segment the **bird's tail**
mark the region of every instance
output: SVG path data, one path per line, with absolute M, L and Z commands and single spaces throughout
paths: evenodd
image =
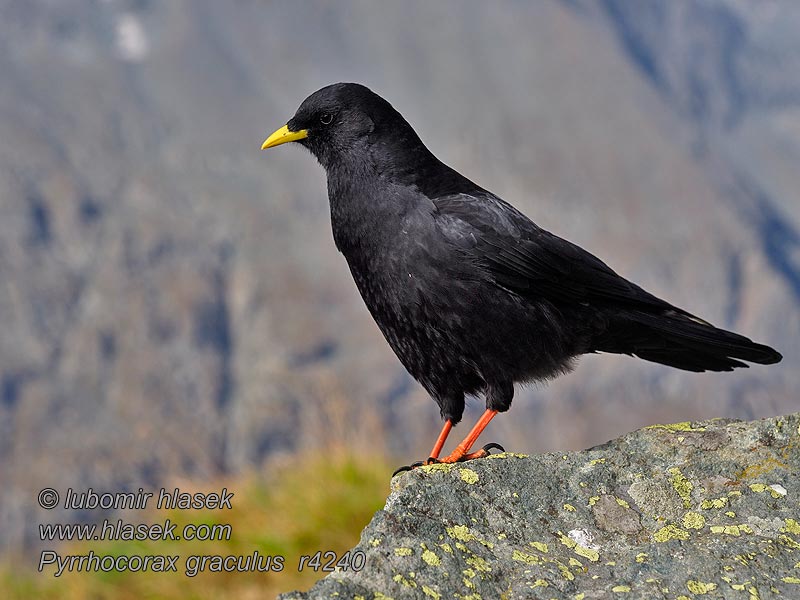
M 745 361 L 762 364 L 773 364 L 782 360 L 782 355 L 771 347 L 756 343 L 741 335 L 718 328 L 687 313 L 672 311 L 657 314 L 640 311 L 628 311 L 611 316 L 607 333 L 598 339 L 597 351 L 628 354 L 650 361 L 693 372 L 714 371 L 731 371 L 735 368 L 748 367 Z

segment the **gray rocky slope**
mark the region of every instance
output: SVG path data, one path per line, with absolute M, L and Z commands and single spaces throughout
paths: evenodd
M 367 555 L 364 569 L 332 573 L 307 592 L 284 594 L 282 600 L 329 598 L 399 599 L 404 598 L 551 598 L 585 600 L 596 598 L 795 598 L 800 596 L 800 427 L 800 413 L 789 416 L 750 422 L 719 420 L 647 427 L 597 447 L 579 452 L 530 456 L 506 453 L 467 463 L 424 467 L 395 477 L 384 509 L 376 514 L 353 551 Z

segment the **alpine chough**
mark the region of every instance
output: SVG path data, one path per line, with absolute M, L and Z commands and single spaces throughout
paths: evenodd
M 597 352 L 625 354 L 688 371 L 730 371 L 749 362 L 772 365 L 783 358 L 776 350 L 719 328 L 651 294 L 622 277 L 589 252 L 541 228 L 515 208 L 438 160 L 426 147 L 409 124 L 387 101 L 360 84 L 342 83 L 326 86 L 305 99 L 288 123 L 267 138 L 261 149 L 297 141 L 314 155 L 326 171 L 334 242 L 345 258 L 364 302 L 399 360 L 439 405 L 444 425 L 427 462 L 454 462 L 487 455 L 490 447 L 469 453 L 481 432 L 497 413 L 509 410 L 516 383 L 552 378 L 571 370 L 578 355 Z M 451 428 L 462 419 L 466 395 L 483 394 L 487 411 L 450 456 L 438 458 Z

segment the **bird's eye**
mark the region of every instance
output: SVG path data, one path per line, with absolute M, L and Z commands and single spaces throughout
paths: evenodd
M 324 125 L 329 125 L 332 121 L 334 116 L 330 113 L 322 113 L 319 118 L 320 122 Z

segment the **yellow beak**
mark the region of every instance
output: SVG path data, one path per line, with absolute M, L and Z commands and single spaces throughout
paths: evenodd
M 270 135 L 263 143 L 261 149 L 263 150 L 286 143 L 303 139 L 308 138 L 308 130 L 305 129 L 294 132 L 289 130 L 287 124 Z

